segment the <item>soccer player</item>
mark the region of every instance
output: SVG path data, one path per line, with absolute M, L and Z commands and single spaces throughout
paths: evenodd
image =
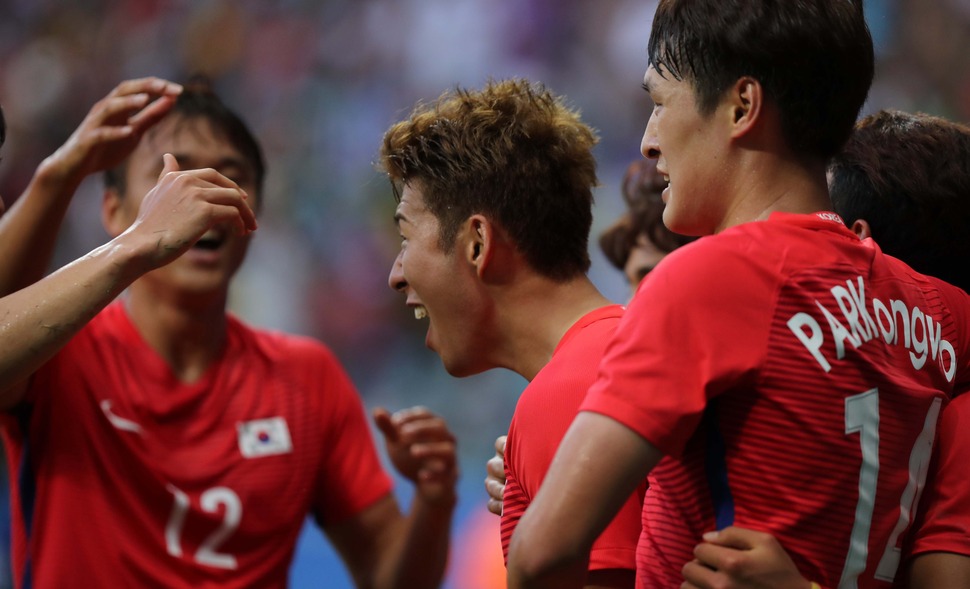
M 829 166 L 829 187 L 834 208 L 863 240 L 871 236 L 884 252 L 894 255 L 921 272 L 943 278 L 964 290 L 970 289 L 970 279 L 965 262 L 970 251 L 968 240 L 954 239 L 970 222 L 970 128 L 938 117 L 883 110 L 860 121 L 846 145 Z M 944 408 L 929 477 L 903 561 L 909 568 L 909 575 L 897 575 L 900 586 L 946 589 L 970 587 L 970 488 L 964 474 L 970 451 L 970 429 L 965 425 L 970 416 L 970 396 L 962 394 Z M 736 528 L 729 528 L 708 536 L 712 540 L 695 548 L 697 559 L 684 567 L 687 588 L 735 587 L 739 589 L 774 586 L 809 587 L 810 581 L 801 576 L 776 540 L 767 534 Z
M 101 312 L 26 380 L 3 390 L 4 432 L 12 475 L 14 574 L 18 586 L 47 587 L 285 587 L 295 543 L 307 514 L 312 513 L 341 554 L 357 584 L 363 587 L 435 587 L 442 577 L 455 495 L 454 439 L 439 418 L 422 409 L 376 415 L 394 464 L 418 486 L 409 518 L 401 514 L 371 438 L 359 397 L 330 350 L 310 339 L 254 330 L 225 312 L 230 281 L 246 252 L 249 236 L 210 209 L 202 238 L 172 242 L 163 231 L 149 236 L 166 248 L 188 250 L 172 263 L 133 281 L 125 296 Z M 245 193 L 257 209 L 265 170 L 259 146 L 243 122 L 202 83 L 188 84 L 174 100 L 159 93 L 157 80 L 124 82 L 96 106 L 64 147 L 43 163 L 26 195 L 6 215 L 7 248 L 32 239 L 29 249 L 46 253 L 73 189 L 85 174 L 109 167 L 101 216 L 117 250 L 144 245 L 137 213 L 158 178 L 186 191 L 203 180 L 215 185 L 213 204 L 240 204 Z M 150 97 L 166 115 L 149 129 L 138 121 Z M 124 250 L 110 258 L 123 276 L 128 272 Z M 179 200 L 170 215 L 181 216 L 185 205 Z
M 830 209 L 825 165 L 848 138 L 872 80 L 874 51 L 859 2 L 812 0 L 802 2 L 661 0 L 654 18 L 644 83 L 655 105 L 645 131 L 641 150 L 669 180 L 663 221 L 673 232 L 709 236 L 672 253 L 645 279 L 624 316 L 605 355 L 599 376 L 560 446 L 541 489 L 517 527 L 509 552 L 509 587 L 577 587 L 587 548 L 627 495 L 650 473 L 650 490 L 645 497 L 637 572 L 640 587 L 676 587 L 702 533 L 729 525 L 756 526 L 778 537 L 802 572 L 821 584 L 878 588 L 894 575 L 899 545 L 908 526 L 919 480 L 910 469 L 928 459 L 942 401 L 970 385 L 970 302 L 961 289 L 922 275 L 861 242 Z
M 398 203 L 395 216 L 403 243 L 391 270 L 388 285 L 404 295 L 416 318 L 429 320 L 426 345 L 439 354 L 448 373 L 460 377 L 499 367 L 510 369 L 530 381 L 520 397 L 509 430 L 505 454 L 508 478 L 502 517 L 503 551 L 521 515 L 536 492 L 558 444 L 595 377 L 598 363 L 623 309 L 610 303 L 588 279 L 588 239 L 592 218 L 592 187 L 595 183 L 594 133 L 564 101 L 542 86 L 522 80 L 489 82 L 482 90 L 456 89 L 429 105 L 418 106 L 408 119 L 393 125 L 384 136 L 379 165 L 390 178 Z M 590 547 L 588 568 L 578 576 L 578 584 L 590 587 L 633 587 L 641 492 L 631 488 L 618 514 Z
M 0 265 L 0 292 L 9 293 L 0 300 L 5 319 L 0 346 L 0 388 L 6 388 L 25 378 L 54 353 L 92 317 L 139 276 L 176 258 L 215 223 L 223 223 L 247 232 L 255 228 L 255 218 L 243 192 L 220 176 L 176 171 L 161 180 L 143 202 L 138 218 L 128 232 L 34 284 L 24 278 L 34 272 L 43 273 L 54 243 L 46 238 L 33 239 L 42 235 L 14 222 L 19 217 L 38 215 L 36 223 L 47 227 L 60 221 L 60 212 L 49 218 L 35 206 L 40 198 L 28 195 L 45 192 L 56 181 L 54 166 L 49 164 L 35 178 L 10 215 L 0 219 L 0 248 L 5 262 Z M 90 133 L 77 132 L 55 158 L 74 158 L 88 149 L 78 143 L 133 144 L 144 130 L 152 126 L 171 106 L 182 87 L 156 78 L 128 82 L 125 90 L 107 99 L 99 108 L 107 117 L 133 115 L 122 125 L 90 128 Z M 0 110 L 0 146 L 5 138 L 6 125 Z M 72 193 L 76 186 L 65 186 Z M 158 98 L 149 104 L 150 95 Z

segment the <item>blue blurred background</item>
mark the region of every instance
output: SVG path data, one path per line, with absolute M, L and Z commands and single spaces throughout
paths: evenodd
M 640 86 L 646 63 L 646 46 L 655 0 L 5 0 L 0 5 L 0 100 L 10 126 L 0 169 L 0 192 L 8 206 L 27 183 L 36 165 L 66 139 L 92 105 L 124 78 L 154 75 L 180 81 L 196 71 L 209 74 L 223 98 L 243 116 L 263 143 L 270 166 L 261 225 L 233 293 L 231 308 L 252 324 L 317 337 L 333 348 L 353 377 L 368 407 L 427 405 L 446 417 L 460 437 L 462 481 L 447 588 L 486 589 L 504 586 L 497 518 L 487 513 L 482 481 L 494 438 L 505 431 L 524 380 L 504 371 L 458 380 L 445 374 L 436 355 L 423 348 L 425 324 L 417 322 L 385 282 L 399 243 L 392 219 L 394 204 L 387 182 L 374 171 L 373 162 L 384 129 L 406 115 L 417 100 L 430 100 L 454 85 L 479 86 L 489 78 L 521 76 L 544 82 L 578 109 L 603 138 L 596 150 L 600 177 L 591 243 L 594 282 L 611 298 L 622 303 L 628 294 L 622 278 L 597 251 L 595 237 L 623 211 L 618 186 L 625 166 L 639 155 L 639 141 L 651 107 Z M 877 46 L 877 76 L 866 112 L 888 107 L 929 112 L 965 122 L 970 118 L 970 0 L 866 0 L 868 18 Z M 81 186 L 64 226 L 55 263 L 59 265 L 105 241 L 99 220 L 100 178 Z M 351 587 L 345 572 L 317 529 L 309 524 L 301 540 L 292 570 L 291 587 Z M 407 483 L 398 482 L 397 491 L 405 506 L 411 493 Z M 0 569 L 0 588 L 9 581 Z

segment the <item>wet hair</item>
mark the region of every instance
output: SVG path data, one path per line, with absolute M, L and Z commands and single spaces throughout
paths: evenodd
M 919 272 L 940 278 L 970 292 L 970 241 L 964 237 L 970 224 L 970 127 L 933 116 L 884 110 L 862 119 L 842 151 L 834 157 L 829 167 L 829 187 L 834 209 L 849 225 L 861 218 L 868 222 L 873 238 L 883 251 L 902 260 Z
M 622 195 L 629 211 L 600 236 L 599 243 L 604 254 L 613 266 L 621 270 L 625 268 L 632 249 L 636 246 L 639 236 L 643 235 L 661 251 L 668 253 L 697 238 L 677 234 L 669 230 L 663 223 L 663 213 L 665 205 L 662 199 L 662 193 L 667 184 L 657 170 L 657 160 L 642 159 L 632 162 L 625 172 L 622 184 Z
M 727 90 L 740 78 L 748 75 L 760 81 L 766 97 L 780 110 L 782 134 L 795 154 L 827 161 L 846 141 L 865 101 L 874 74 L 874 55 L 871 37 L 864 19 L 861 0 L 661 0 L 654 18 L 649 44 L 649 62 L 659 72 L 692 83 L 700 114 L 710 115 Z
M 178 96 L 174 105 L 166 117 L 179 117 L 183 123 L 199 119 L 208 120 L 215 132 L 221 134 L 245 159 L 252 167 L 253 177 L 257 192 L 261 195 L 266 169 L 265 160 L 260 145 L 243 120 L 221 100 L 214 91 L 208 78 L 199 75 L 191 77 L 183 86 L 183 92 Z M 119 194 L 124 194 L 127 160 L 116 167 L 105 172 L 104 177 L 105 187 L 116 189 Z
M 427 206 L 440 224 L 439 243 L 444 251 L 451 251 L 461 224 L 472 214 L 483 214 L 498 224 L 537 272 L 554 280 L 565 281 L 589 270 L 588 238 L 592 222 L 593 186 L 597 184 L 596 163 L 591 150 L 598 140 L 595 131 L 581 121 L 579 114 L 541 84 L 519 79 L 488 82 L 482 90 L 457 89 L 443 94 L 432 104 L 418 104 L 408 119 L 394 124 L 385 134 L 379 155 L 378 168 L 389 176 L 398 201 L 405 184 L 419 189 Z

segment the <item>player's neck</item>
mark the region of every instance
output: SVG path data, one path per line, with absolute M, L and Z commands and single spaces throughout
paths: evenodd
M 589 312 L 612 303 L 600 293 L 586 276 L 561 284 L 538 276 L 533 276 L 519 282 L 515 288 L 506 290 L 496 295 L 496 308 L 498 312 L 499 332 L 503 334 L 505 366 L 531 381 L 539 370 L 548 363 L 564 334 L 581 318 Z
M 808 163 L 769 152 L 748 152 L 743 157 L 738 167 L 740 171 L 731 190 L 735 196 L 716 232 L 747 222 L 767 219 L 774 212 L 805 214 L 832 209 L 826 183 L 825 166 L 822 162 Z
M 211 301 L 208 305 L 184 305 L 178 299 L 156 296 L 136 284 L 130 290 L 125 302 L 131 321 L 142 337 L 167 363 L 176 377 L 183 382 L 194 382 L 203 375 L 208 368 L 222 353 L 227 337 L 227 321 L 224 302 Z

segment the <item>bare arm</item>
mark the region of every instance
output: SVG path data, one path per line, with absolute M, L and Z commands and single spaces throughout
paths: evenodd
M 953 553 L 941 552 L 930 552 L 920 554 L 913 558 L 910 565 L 908 578 L 910 589 L 964 589 L 970 586 L 970 556 Z
M 516 528 L 509 550 L 508 575 L 509 589 L 546 588 L 566 589 L 583 587 L 589 552 L 594 541 L 610 522 L 624 502 L 662 457 L 660 451 L 624 425 L 600 414 L 581 411 L 569 429 L 558 450 L 540 490 Z
M 489 497 L 487 507 L 489 511 L 497 515 L 502 516 L 504 495 L 506 482 L 504 454 L 507 436 L 503 435 L 498 437 L 495 442 L 495 455 L 487 461 L 486 468 L 485 488 Z M 627 569 L 599 569 L 587 572 L 587 582 L 583 589 L 632 589 L 635 585 L 635 570 Z
M 388 496 L 349 521 L 326 529 L 328 535 L 344 559 L 358 587 L 384 589 L 431 589 L 440 585 L 446 566 L 452 516 L 456 501 L 455 486 L 458 477 L 454 438 L 443 420 L 423 407 L 399 411 L 392 415 L 381 409 L 375 410 L 375 420 L 385 437 L 390 457 L 398 471 L 416 484 L 416 491 L 407 517 L 401 514 L 393 497 Z
M 0 255 L 5 261 L 0 267 L 0 295 L 9 294 L 40 279 L 47 270 L 60 226 L 73 194 L 83 179 L 93 173 L 114 167 L 129 155 L 145 132 L 169 111 L 182 87 L 157 78 L 124 81 L 103 99 L 94 105 L 82 123 L 59 149 L 41 163 L 24 193 L 0 220 Z
M 234 183 L 213 170 L 178 171 L 175 158 L 166 153 L 165 166 L 158 183 L 142 202 L 138 217 L 129 229 L 110 242 L 40 281 L 0 299 L 0 316 L 3 328 L 0 332 L 0 408 L 10 408 L 23 397 L 25 379 L 50 358 L 88 321 L 140 275 L 168 263 L 183 253 L 203 234 L 216 223 L 231 223 L 240 231 L 250 231 L 256 228 L 255 218 L 246 201 L 246 196 Z

